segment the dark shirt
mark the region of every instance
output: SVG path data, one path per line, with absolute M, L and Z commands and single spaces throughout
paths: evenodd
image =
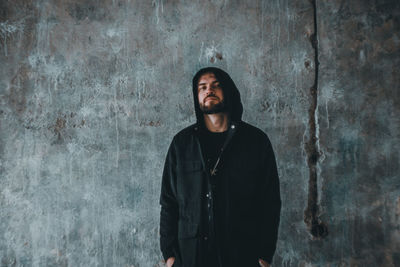
M 228 131 L 222 132 L 211 132 L 207 130 L 203 130 L 201 136 L 201 141 L 203 153 L 203 156 L 209 167 L 212 168 L 214 165 L 220 153 L 222 147 L 225 141 Z
M 204 128 L 200 136 L 200 140 L 204 159 L 207 165 L 208 170 L 211 171 L 214 167 L 221 152 L 221 148 L 222 148 L 227 136 L 228 131 L 222 132 L 211 132 L 205 129 Z M 214 232 L 214 227 L 208 223 L 209 211 L 208 207 L 203 212 L 208 215 L 203 217 L 207 221 L 206 225 L 210 226 L 205 231 L 208 236 L 206 244 L 207 248 L 207 253 L 205 257 L 207 267 L 208 266 L 218 266 L 217 252 L 216 237 L 217 233 Z M 217 168 L 216 176 L 211 176 L 211 183 L 213 188 L 214 204 L 214 218 L 222 203 L 219 203 L 220 198 L 218 196 L 221 191 L 221 187 L 222 185 L 220 179 L 218 179 L 218 169 L 220 165 L 218 163 Z

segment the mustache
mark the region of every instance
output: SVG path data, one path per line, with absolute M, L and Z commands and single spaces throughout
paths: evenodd
M 213 95 L 211 95 L 207 96 L 204 100 L 204 101 L 208 99 L 209 98 L 213 97 L 219 99 L 217 96 Z

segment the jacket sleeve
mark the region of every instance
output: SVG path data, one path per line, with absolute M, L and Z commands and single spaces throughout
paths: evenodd
M 266 153 L 264 159 L 264 171 L 265 179 L 266 183 L 265 194 L 263 194 L 263 198 L 265 210 L 262 214 L 265 227 L 263 233 L 262 239 L 263 241 L 261 258 L 271 264 L 273 256 L 275 252 L 278 235 L 278 230 L 280 219 L 281 204 L 280 191 L 279 179 L 278 175 L 276 162 L 272 146 L 269 140 L 268 141 L 265 150 Z
M 177 231 L 178 215 L 178 204 L 176 198 L 176 156 L 174 147 L 175 139 L 174 137 L 169 148 L 165 162 L 162 177 L 162 182 L 160 200 L 161 209 L 160 216 L 160 248 L 165 261 L 170 257 L 176 257 L 178 253 Z

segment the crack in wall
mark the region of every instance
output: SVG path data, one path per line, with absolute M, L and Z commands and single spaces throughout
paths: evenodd
M 307 153 L 307 163 L 309 168 L 308 201 L 306 210 L 304 212 L 304 220 L 312 236 L 317 239 L 327 237 L 328 231 L 326 224 L 320 220 L 319 216 L 318 193 L 318 163 L 320 156 L 320 152 L 318 142 L 318 120 L 317 116 L 318 98 L 318 74 L 319 76 L 318 42 L 317 13 L 316 0 L 310 0 L 313 9 L 314 31 L 310 38 L 311 45 L 314 50 L 315 75 L 314 80 L 314 84 L 310 87 L 311 103 L 308 113 L 309 117 L 309 139 L 305 145 L 305 149 Z

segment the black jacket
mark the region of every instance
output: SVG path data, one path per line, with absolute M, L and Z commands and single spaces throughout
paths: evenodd
M 206 207 L 210 204 L 210 209 L 214 211 L 209 222 L 215 226 L 219 259 L 222 267 L 229 266 L 259 266 L 258 261 L 259 257 L 271 263 L 276 246 L 281 205 L 278 176 L 274 154 L 271 144 L 266 134 L 259 129 L 246 123 L 241 120 L 242 110 L 239 92 L 230 77 L 224 71 L 214 68 L 208 68 L 200 71 L 193 80 L 194 100 L 197 119 L 197 123 L 184 129 L 174 136 L 168 151 L 163 172 L 160 202 L 161 206 L 160 227 L 160 246 L 165 260 L 172 256 L 176 258 L 174 266 L 196 267 L 203 267 L 202 260 L 205 254 L 205 231 L 206 227 L 204 218 Z M 218 180 L 221 186 L 218 192 L 214 192 L 208 166 L 204 163 L 199 136 L 205 126 L 199 109 L 197 97 L 197 81 L 200 75 L 212 70 L 222 85 L 231 120 L 227 138 L 218 169 Z M 214 204 L 217 197 L 218 205 Z

